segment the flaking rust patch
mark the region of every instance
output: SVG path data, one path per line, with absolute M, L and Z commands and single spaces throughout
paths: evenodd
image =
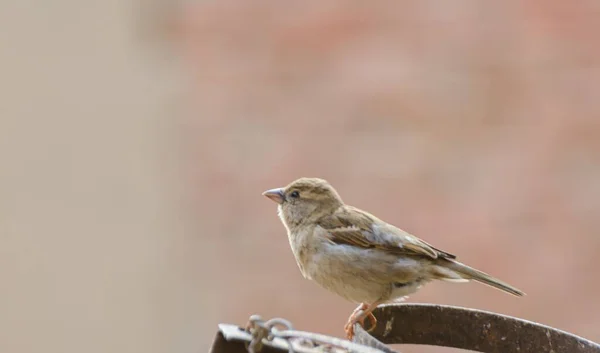
M 385 337 L 392 331 L 394 319 L 395 319 L 395 316 L 391 316 L 391 318 L 386 322 L 384 331 L 383 333 L 383 337 Z

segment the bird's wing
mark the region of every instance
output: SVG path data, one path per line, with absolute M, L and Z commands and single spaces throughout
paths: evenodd
M 374 248 L 389 252 L 408 255 L 417 255 L 426 256 L 433 259 L 442 258 L 454 259 L 456 256 L 436 248 L 422 240 L 400 229 L 386 223 L 366 212 L 350 206 L 344 206 L 332 215 L 326 216 L 319 220 L 318 225 L 327 231 L 331 241 L 338 244 L 343 244 L 355 246 L 363 248 Z

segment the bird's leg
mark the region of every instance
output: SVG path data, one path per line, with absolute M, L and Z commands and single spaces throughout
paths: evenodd
M 376 327 L 377 321 L 375 317 L 372 312 L 381 302 L 375 302 L 371 304 L 362 303 L 356 308 L 350 316 L 344 328 L 344 329 L 349 340 L 352 340 L 354 333 L 354 325 L 359 322 L 364 328 L 364 322 L 367 317 L 371 322 L 371 326 L 368 331 L 370 332 L 372 330 Z

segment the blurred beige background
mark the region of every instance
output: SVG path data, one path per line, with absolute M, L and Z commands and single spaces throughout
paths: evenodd
M 596 37 L 600 30 L 600 3 L 592 1 L 463 1 L 347 2 L 213 1 L 180 3 L 113 0 L 88 4 L 63 1 L 48 3 L 0 2 L 0 94 L 0 156 L 3 163 L 0 175 L 0 352 L 195 352 L 208 350 L 219 322 L 242 324 L 253 313 L 288 318 L 300 329 L 341 336 L 344 323 L 353 306 L 300 277 L 273 203 L 259 196 L 266 189 L 283 185 L 300 176 L 321 176 L 332 182 L 348 203 L 364 208 L 524 290 L 528 295 L 518 300 L 480 285 L 429 284 L 410 301 L 451 304 L 490 310 L 538 321 L 600 342 L 600 297 L 596 260 L 600 245 L 600 102 L 600 50 Z M 404 352 L 443 351 L 427 347 L 407 347 Z

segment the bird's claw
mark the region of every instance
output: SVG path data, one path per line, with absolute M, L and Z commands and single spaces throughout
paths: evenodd
M 348 339 L 352 340 L 354 336 L 354 326 L 357 322 L 368 332 L 372 332 L 375 328 L 377 324 L 377 319 L 372 313 L 368 313 L 365 317 L 362 313 L 363 310 L 367 309 L 368 306 L 366 304 L 362 304 L 356 308 L 348 320 L 348 321 L 344 327 L 345 332 Z M 365 324 L 366 319 L 369 319 L 370 325 L 368 329 L 365 328 Z

